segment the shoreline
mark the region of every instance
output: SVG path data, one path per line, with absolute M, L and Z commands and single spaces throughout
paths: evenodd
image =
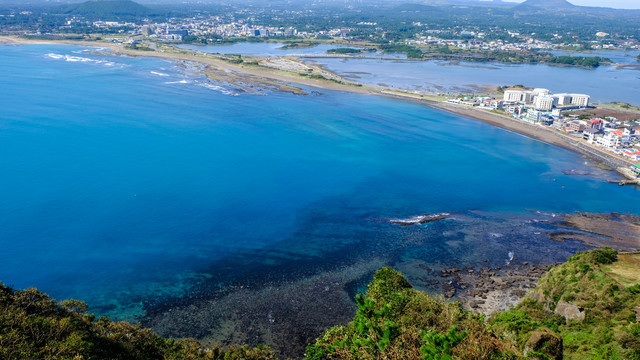
M 354 82 L 333 74 L 339 81 L 333 81 L 327 78 L 319 79 L 304 77 L 296 73 L 257 65 L 236 64 L 223 60 L 224 55 L 216 55 L 170 47 L 175 52 L 153 51 L 144 51 L 124 48 L 121 44 L 108 42 L 63 40 L 45 40 L 25 39 L 13 36 L 0 36 L 0 43 L 12 45 L 42 45 L 46 44 L 55 45 L 59 44 L 109 48 L 114 55 L 136 56 L 162 58 L 178 61 L 190 61 L 202 64 L 208 71 L 233 71 L 253 77 L 285 83 L 281 89 L 295 93 L 300 93 L 287 88 L 286 83 L 313 87 L 328 90 L 380 96 L 417 103 L 458 115 L 469 117 L 499 128 L 506 130 L 552 145 L 558 146 L 573 151 L 614 168 L 630 166 L 635 163 L 629 159 L 623 158 L 607 151 L 580 141 L 555 130 L 523 122 L 511 117 L 465 106 L 431 99 L 418 95 L 405 94 L 399 91 L 392 91 L 382 87 Z M 331 73 L 314 65 L 304 63 L 318 73 Z

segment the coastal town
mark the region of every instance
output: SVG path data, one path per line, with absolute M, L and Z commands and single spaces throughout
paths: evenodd
M 313 30 L 258 24 L 251 21 L 251 17 L 237 19 L 233 16 L 212 16 L 185 18 L 173 18 L 161 23 L 105 21 L 89 21 L 83 17 L 73 16 L 66 19 L 65 25 L 60 26 L 57 30 L 70 31 L 80 26 L 108 34 L 126 35 L 126 37 L 116 37 L 117 41 L 134 43 L 143 39 L 155 39 L 167 42 L 180 42 L 217 43 L 239 38 L 249 38 L 265 40 L 272 39 L 329 40 L 362 41 L 358 27 L 371 27 L 381 29 L 376 22 L 362 22 L 353 27 L 344 27 Z M 451 30 L 434 29 L 420 23 L 415 23 L 422 31 L 413 38 L 402 40 L 403 44 L 420 47 L 425 46 L 448 47 L 455 49 L 497 51 L 544 51 L 577 49 L 584 47 L 583 40 L 576 37 L 565 37 L 558 35 L 549 40 L 536 39 L 536 33 L 528 34 L 505 29 L 500 32 L 501 37 L 496 39 L 496 34 L 474 31 L 461 27 Z M 629 50 L 640 49 L 640 44 L 636 39 L 612 40 L 609 33 L 597 32 L 589 47 L 594 50 Z M 47 35 L 40 32 L 35 32 L 30 35 Z
M 635 162 L 640 161 L 640 135 L 638 119 L 630 120 L 620 120 L 612 116 L 601 117 L 589 116 L 588 110 L 597 108 L 590 104 L 590 96 L 585 94 L 573 94 L 567 93 L 553 94 L 550 90 L 541 88 L 529 89 L 521 87 L 502 88 L 503 98 L 479 96 L 454 97 L 447 100 L 449 103 L 462 105 L 482 110 L 501 113 L 510 115 L 514 120 L 549 129 L 570 137 L 579 142 L 608 152 L 619 157 Z M 621 167 L 617 170 L 627 178 L 637 183 L 637 179 L 640 175 L 640 164 L 634 164 L 627 167 Z
M 168 11 L 150 8 L 130 1 L 121 1 L 114 10 L 98 2 L 88 2 L 73 6 L 53 8 L 39 12 L 27 6 L 10 6 L 0 10 L 0 33 L 55 37 L 81 35 L 86 38 L 116 35 L 115 40 L 132 42 L 148 39 L 170 42 L 217 43 L 249 39 L 263 41 L 275 39 L 326 41 L 342 41 L 373 45 L 385 44 L 406 46 L 426 52 L 438 49 L 440 54 L 461 52 L 476 56 L 478 51 L 486 55 L 492 53 L 523 53 L 529 56 L 542 52 L 558 50 L 569 51 L 592 50 L 640 50 L 640 42 L 635 34 L 624 31 L 603 31 L 604 27 L 596 27 L 587 32 L 575 32 L 565 20 L 561 25 L 547 28 L 535 24 L 506 22 L 489 25 L 468 24 L 464 21 L 443 21 L 437 14 L 436 8 L 415 6 L 386 7 L 375 2 L 367 12 L 356 11 L 350 4 L 333 7 L 290 8 L 278 9 L 271 6 L 235 4 L 222 11 L 217 9 Z M 503 3 L 501 8 L 492 9 L 478 8 L 476 12 L 468 13 L 465 7 L 457 7 L 453 12 L 460 12 L 453 19 L 466 19 L 486 11 L 489 17 L 495 11 L 518 15 L 537 14 L 541 11 L 553 11 L 553 7 L 536 8 L 527 10 Z M 421 20 L 404 21 L 399 29 L 395 17 L 402 19 L 409 13 L 416 13 Z M 344 17 L 344 20 L 336 22 L 327 19 Z M 391 17 L 387 20 L 379 17 L 381 13 Z

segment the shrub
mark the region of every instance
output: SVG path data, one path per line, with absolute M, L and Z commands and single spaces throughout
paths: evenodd
M 636 284 L 634 285 L 626 288 L 626 290 L 631 293 L 635 295 L 640 294 L 640 284 Z
M 600 249 L 596 249 L 591 251 L 590 253 L 594 262 L 600 264 L 610 264 L 617 261 L 617 251 L 613 249 L 609 248 L 602 248 Z
M 421 332 L 421 337 L 426 344 L 419 348 L 424 360 L 448 360 L 452 359 L 452 349 L 456 346 L 460 344 L 467 335 L 469 331 L 458 332 L 455 325 L 450 328 L 448 332 L 444 334 L 440 334 L 432 330 Z

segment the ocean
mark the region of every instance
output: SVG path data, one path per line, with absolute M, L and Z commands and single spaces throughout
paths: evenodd
M 238 93 L 204 79 L 191 65 L 152 58 L 116 57 L 72 45 L 0 45 L 0 247 L 0 282 L 19 288 L 36 287 L 57 299 L 84 299 L 95 313 L 136 322 L 169 303 L 187 302 L 193 296 L 218 298 L 245 285 L 294 283 L 327 272 L 348 269 L 349 279 L 335 285 L 352 295 L 364 288 L 376 266 L 389 265 L 411 274 L 419 263 L 437 267 L 503 263 L 513 257 L 532 262 L 554 263 L 588 247 L 575 241 L 553 242 L 544 237 L 552 227 L 545 223 L 558 213 L 578 211 L 640 213 L 639 189 L 604 182 L 609 178 L 619 178 L 615 173 L 599 169 L 578 154 L 470 119 L 421 105 L 381 97 L 307 88 L 311 95 L 272 92 L 260 95 Z M 452 213 L 451 218 L 420 226 L 396 226 L 388 220 L 438 212 Z M 587 175 L 564 175 L 563 170 L 583 170 Z M 411 279 L 418 288 L 430 288 L 417 277 Z M 203 334 L 177 331 L 169 334 L 191 336 Z

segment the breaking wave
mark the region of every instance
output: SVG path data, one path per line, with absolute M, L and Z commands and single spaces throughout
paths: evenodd
M 234 96 L 238 96 L 239 94 L 233 92 L 220 86 L 204 82 L 206 83 L 198 83 L 198 85 L 212 90 L 217 91 L 226 95 Z
M 64 54 L 49 53 L 45 55 L 45 56 L 51 59 L 58 60 L 63 60 L 69 62 L 80 62 L 100 64 L 107 66 L 114 66 L 119 64 L 110 61 L 93 59 L 85 57 L 68 55 Z

